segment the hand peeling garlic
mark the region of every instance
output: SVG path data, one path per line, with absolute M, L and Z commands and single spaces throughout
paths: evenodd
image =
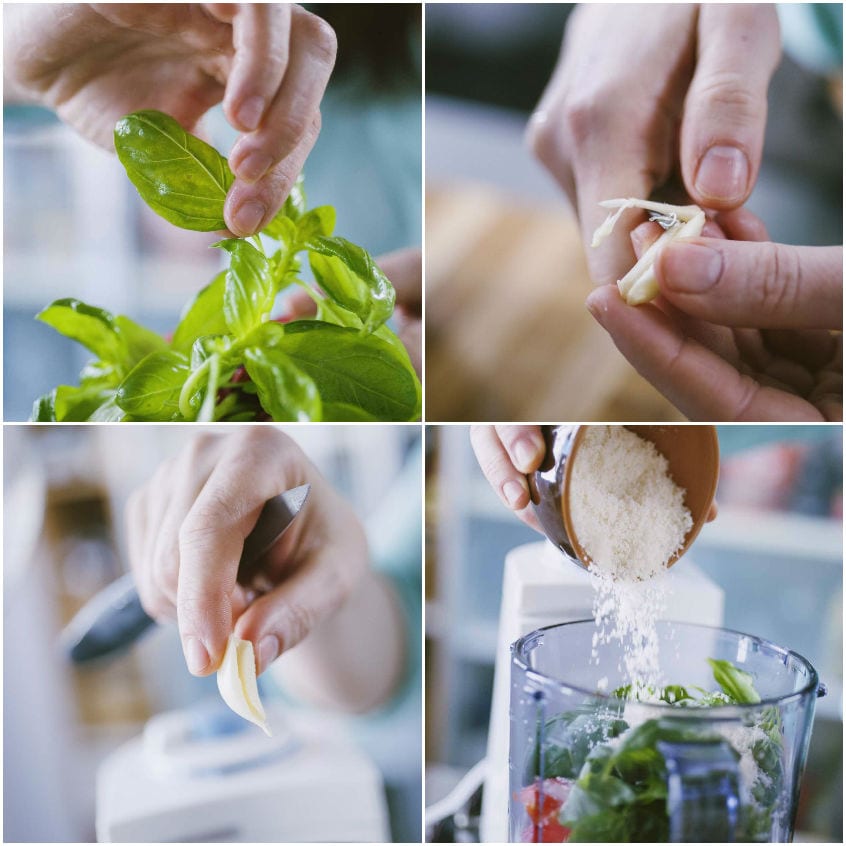
M 270 737 L 272 733 L 267 725 L 264 709 L 259 697 L 256 676 L 256 669 L 253 645 L 250 641 L 238 638 L 235 634 L 230 634 L 223 660 L 217 674 L 218 689 L 224 701 L 235 713 L 258 726 Z
M 696 237 L 701 234 L 705 221 L 705 212 L 697 205 L 679 206 L 637 199 L 636 198 L 603 200 L 600 205 L 606 208 L 615 209 L 595 231 L 590 246 L 597 247 L 609 236 L 625 209 L 638 208 L 652 212 L 651 219 L 659 223 L 665 230 L 660 236 L 641 256 L 635 264 L 617 284 L 623 298 L 628 305 L 637 305 L 649 302 L 660 293 L 653 266 L 661 249 L 676 238 Z

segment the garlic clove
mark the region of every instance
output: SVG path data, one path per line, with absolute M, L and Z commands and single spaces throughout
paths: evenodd
M 223 659 L 217 674 L 218 689 L 224 701 L 235 713 L 258 726 L 270 737 L 271 732 L 267 724 L 265 712 L 259 697 L 257 683 L 254 650 L 252 642 L 238 638 L 234 633 L 229 637 Z
M 631 198 L 600 201 L 600 207 L 615 209 L 594 232 L 591 246 L 596 247 L 609 236 L 623 212 L 630 208 L 639 208 L 651 212 L 665 230 L 661 235 L 643 254 L 635 264 L 617 283 L 622 298 L 628 305 L 639 305 L 649 302 L 660 294 L 653 266 L 660 252 L 669 242 L 678 238 L 696 237 L 702 232 L 705 222 L 705 212 L 696 205 L 679 206 Z

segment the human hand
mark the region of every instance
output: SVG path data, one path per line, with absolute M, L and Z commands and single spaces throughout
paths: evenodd
M 540 426 L 475 425 L 470 428 L 471 444 L 482 471 L 489 483 L 505 505 L 514 512 L 527 525 L 539 532 L 543 532 L 533 510 L 526 475 L 539 469 L 546 452 L 546 446 Z
M 546 452 L 546 446 L 540 426 L 488 426 L 477 425 L 471 427 L 470 436 L 475 455 L 487 480 L 503 502 L 510 509 L 525 523 L 540 533 L 544 533 L 533 510 L 526 475 L 534 472 L 542 465 Z M 717 514 L 717 503 L 712 501 L 706 520 L 713 521 Z
M 218 669 L 230 633 L 253 642 L 260 673 L 278 656 L 302 640 L 323 621 L 337 612 L 369 572 L 367 547 L 362 527 L 347 502 L 326 482 L 292 439 L 273 427 L 249 427 L 229 436 L 200 435 L 178 456 L 162 464 L 149 482 L 132 495 L 127 507 L 127 531 L 130 563 L 144 610 L 159 621 L 176 617 L 188 668 L 194 675 L 206 675 Z M 262 595 L 236 580 L 244 540 L 253 528 L 267 499 L 306 482 L 312 486 L 305 507 L 262 562 L 262 575 L 273 587 Z
M 664 201 L 682 204 L 692 203 L 714 210 L 738 209 L 751 194 L 760 165 L 767 111 L 767 87 L 780 55 L 779 27 L 774 6 L 758 4 L 617 5 L 585 4 L 572 13 L 559 63 L 529 125 L 528 138 L 535 152 L 566 192 L 579 219 L 585 246 L 607 213 L 597 204 L 602 200 L 619 197 L 650 198 L 657 192 Z M 635 261 L 627 233 L 644 213 L 628 210 L 622 223 L 600 250 L 586 250 L 592 281 L 605 285 L 622 277 Z
M 627 307 L 613 284 L 597 288 L 588 296 L 587 307 L 635 369 L 692 420 L 744 420 L 757 421 L 842 420 L 842 336 L 828 331 L 842 328 L 842 247 L 798 247 L 769 243 L 763 225 L 747 210 L 718 214 L 702 234 L 710 236 L 673 242 L 659 254 L 655 273 L 663 298 L 647 306 Z M 640 255 L 661 231 L 657 224 L 645 223 L 631 233 L 636 254 Z
M 421 319 L 422 315 L 422 255 L 419 248 L 410 247 L 397 250 L 376 258 L 375 262 L 391 282 L 396 292 L 396 305 L 394 313 L 397 324 L 397 335 L 405 347 L 417 375 L 421 377 L 422 345 Z M 285 320 L 295 320 L 313 316 L 316 312 L 316 303 L 304 290 L 296 290 L 286 301 Z
M 254 234 L 269 222 L 283 204 L 320 130 L 319 105 L 334 64 L 336 45 L 333 31 L 323 20 L 293 4 L 18 4 L 4 10 L 5 76 L 18 93 L 50 107 L 83 136 L 110 150 L 115 123 L 122 115 L 141 109 L 158 109 L 171 115 L 190 132 L 207 110 L 222 100 L 225 117 L 242 134 L 228 157 L 236 179 L 226 200 L 225 219 L 230 231 L 239 236 Z

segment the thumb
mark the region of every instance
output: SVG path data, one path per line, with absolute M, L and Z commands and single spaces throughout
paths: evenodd
M 686 97 L 681 133 L 681 163 L 685 186 L 695 202 L 709 208 L 723 210 L 737 207 L 747 199 L 756 181 L 760 164 L 767 114 L 767 88 L 780 54 L 779 28 L 775 8 L 768 4 L 704 4 L 700 7 L 697 66 Z
M 656 263 L 656 275 L 663 295 L 685 313 L 726 326 L 757 328 L 833 329 L 842 326 L 842 247 L 801 247 L 763 242 L 745 242 L 699 238 L 671 243 L 661 252 Z

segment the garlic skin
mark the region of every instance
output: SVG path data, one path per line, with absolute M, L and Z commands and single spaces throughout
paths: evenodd
M 678 206 L 632 198 L 606 200 L 599 203 L 604 208 L 615 209 L 594 232 L 591 247 L 597 247 L 610 235 L 625 209 L 638 208 L 651 212 L 650 218 L 660 224 L 665 230 L 661 235 L 643 254 L 635 264 L 617 283 L 621 296 L 628 305 L 639 305 L 649 302 L 659 295 L 659 287 L 655 276 L 654 265 L 661 250 L 669 243 L 678 238 L 696 237 L 701 234 L 705 223 L 705 213 L 698 205 Z
M 252 642 L 238 638 L 235 634 L 230 634 L 221 665 L 217 673 L 217 682 L 219 691 L 225 703 L 238 715 L 260 727 L 268 736 L 272 735 L 267 723 L 264 709 L 260 700 L 257 686 L 254 650 Z

